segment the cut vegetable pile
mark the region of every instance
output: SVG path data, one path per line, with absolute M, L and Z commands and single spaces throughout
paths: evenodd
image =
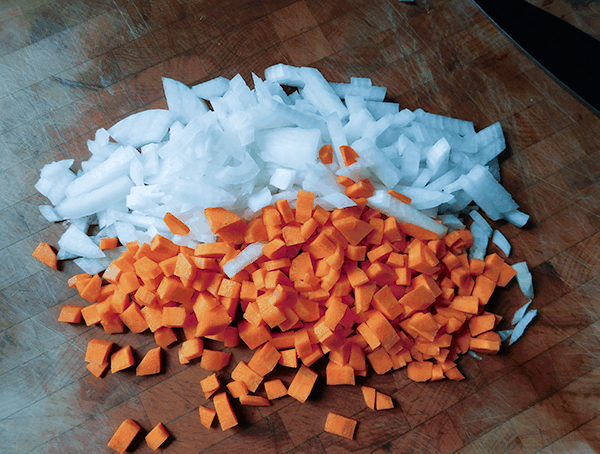
M 161 350 L 177 341 L 176 329 L 182 329 L 186 339 L 177 350 L 182 365 L 198 359 L 202 368 L 216 372 L 230 364 L 232 354 L 204 348 L 204 339 L 223 342 L 227 348 L 243 343 L 255 352 L 249 363 L 238 362 L 223 392 L 216 373 L 201 382 L 206 399 L 212 398 L 215 410 L 199 407 L 200 422 L 209 429 L 216 415 L 224 431 L 238 424 L 227 395 L 248 406 L 270 405 L 270 400 L 289 395 L 302 402 L 308 399 L 318 375 L 309 367 L 327 354 L 326 380 L 329 385 L 355 385 L 355 377 L 407 367 L 408 377 L 417 382 L 464 378 L 454 362 L 461 353 L 497 353 L 504 339 L 516 340 L 536 314 L 525 307 L 513 320 L 514 331 L 495 333 L 500 317 L 484 309 L 496 287 L 504 287 L 515 275 L 526 297 L 533 299 L 531 277 L 525 263 L 511 266 L 496 253 L 485 255 L 490 238 L 508 257 L 510 242 L 477 211 L 477 206 L 493 221 L 504 219 L 522 228 L 528 219 L 499 182 L 498 154 L 504 149 L 504 138 L 498 122 L 476 133 L 471 122 L 405 109 L 384 100 L 386 88 L 372 86 L 369 79 L 353 78 L 350 84 L 328 83 L 316 69 L 276 65 L 265 70 L 265 80 L 253 75 L 253 91 L 239 75 L 230 80 L 217 78 L 191 88 L 170 79 L 163 79 L 168 110 L 148 110 L 123 119 L 107 131 L 100 129 L 88 144 L 92 156 L 77 174 L 71 172 L 72 159 L 45 165 L 36 188 L 54 204 L 39 208 L 48 221 L 70 221 L 57 255 L 43 242 L 32 255 L 55 269 L 62 259 L 74 259 L 84 272 L 68 281 L 90 305 L 62 307 L 60 322 L 98 324 L 108 333 L 153 331 L 158 348 L 151 350 L 137 367 L 138 376 L 161 372 Z M 87 368 L 99 378 L 110 364 L 113 373 L 135 365 L 130 345 L 110 354 L 112 342 L 93 340 L 86 354 Z M 356 421 L 330 412 L 324 430 L 352 439 Z M 379 410 L 394 408 L 390 397 L 366 386 L 362 388 L 368 407 Z M 299 368 L 288 388 L 280 379 L 263 381 L 276 366 Z M 132 420 L 113 444 L 117 451 L 138 433 Z M 168 435 L 162 424 L 149 443 L 159 446 Z M 268 398 L 254 394 L 262 382 Z M 465 226 L 467 216 L 472 220 L 470 231 Z

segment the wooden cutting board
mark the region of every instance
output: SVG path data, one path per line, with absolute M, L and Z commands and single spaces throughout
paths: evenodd
M 161 421 L 173 436 L 164 450 L 169 453 L 218 452 L 469 452 L 600 451 L 600 278 L 600 139 L 598 118 L 558 86 L 514 46 L 469 0 L 418 0 L 415 4 L 391 0 L 132 0 L 2 0 L 0 10 L 0 451 L 50 453 L 107 452 L 106 443 L 122 419 L 133 418 L 147 431 Z M 374 84 L 388 87 L 388 98 L 411 110 L 417 108 L 474 121 L 477 130 L 500 120 L 509 144 L 501 159 L 503 183 L 532 220 L 523 230 L 500 222 L 494 224 L 513 244 L 510 263 L 526 260 L 532 270 L 539 314 L 520 342 L 493 357 L 460 359 L 459 368 L 468 379 L 460 382 L 412 383 L 403 371 L 358 380 L 394 397 L 395 409 L 379 413 L 366 408 L 359 387 L 324 387 L 322 377 L 313 396 L 304 405 L 286 396 L 267 408 L 236 407 L 241 425 L 224 433 L 218 426 L 206 431 L 200 424 L 197 406 L 206 404 L 198 382 L 209 374 L 197 365 L 180 366 L 175 347 L 167 349 L 166 371 L 158 376 L 137 377 L 130 371 L 94 378 L 83 365 L 84 352 L 90 338 L 107 338 L 99 328 L 57 323 L 61 306 L 82 303 L 65 281 L 80 270 L 68 261 L 55 273 L 29 256 L 40 240 L 56 246 L 65 226 L 46 222 L 36 208 L 49 202 L 33 188 L 43 164 L 74 157 L 76 167 L 90 156 L 85 145 L 99 127 L 109 127 L 126 114 L 153 107 L 166 108 L 160 77 L 164 75 L 191 85 L 218 76 L 232 77 L 239 72 L 249 82 L 253 71 L 262 77 L 265 68 L 278 62 L 315 66 L 332 82 L 349 82 L 350 77 L 371 77 Z M 599 36 L 598 6 L 571 1 L 543 2 L 546 9 Z M 496 296 L 490 309 L 509 320 L 525 300 L 514 282 Z M 353 441 L 322 432 L 329 410 L 359 420 Z M 110 336 L 118 346 L 132 345 L 138 359 L 155 344 L 150 334 Z M 252 355 L 246 348 L 237 348 L 232 365 Z M 288 385 L 293 372 L 276 371 Z M 142 440 L 135 452 L 151 452 Z

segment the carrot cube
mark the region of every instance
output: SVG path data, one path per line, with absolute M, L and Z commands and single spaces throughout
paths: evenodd
M 112 249 L 116 248 L 118 245 L 118 238 L 102 238 L 101 237 L 99 246 L 101 250 L 105 250 Z
M 113 344 L 112 342 L 97 339 L 93 339 L 88 342 L 86 351 L 85 360 L 87 362 L 97 363 L 101 364 L 107 362 L 109 357 L 109 354 Z
M 249 390 L 245 382 L 244 382 L 240 380 L 235 380 L 230 382 L 226 385 L 233 398 L 238 398 L 244 395 L 247 395 Z
M 176 307 L 163 307 L 162 316 L 162 326 L 167 327 L 182 327 L 185 325 L 188 314 L 185 307 L 181 306 Z
M 203 352 L 201 361 L 200 365 L 203 369 L 211 371 L 215 371 L 220 370 L 227 366 L 231 359 L 231 353 L 224 352 L 205 349 Z
M 99 378 L 101 377 L 104 372 L 107 368 L 109 364 L 110 363 L 106 362 L 104 363 L 88 363 L 86 364 L 86 368 L 95 376 Z
M 162 423 L 158 423 L 145 437 L 146 442 L 152 450 L 156 450 L 167 440 L 170 435 Z
M 251 406 L 270 406 L 270 404 L 269 400 L 261 396 L 251 395 L 243 395 L 239 397 L 239 400 L 242 405 Z
M 165 348 L 177 340 L 177 336 L 171 328 L 167 327 L 162 327 L 157 329 L 154 333 L 155 341 L 160 347 Z
M 279 398 L 287 395 L 288 391 L 283 383 L 279 378 L 274 380 L 266 381 L 264 384 L 265 389 L 268 399 L 271 400 Z
M 126 419 L 120 425 L 108 443 L 107 446 L 120 454 L 124 454 L 127 449 L 140 430 L 141 428 L 133 419 Z
M 378 391 L 377 390 L 376 397 L 376 410 L 380 410 L 393 409 L 394 405 L 391 397 Z
M 199 414 L 201 422 L 202 425 L 208 429 L 211 427 L 213 422 L 216 415 L 216 411 L 215 410 L 200 406 L 199 409 Z
M 361 389 L 364 399 L 366 404 L 370 409 L 375 410 L 376 400 L 376 395 L 377 391 L 374 388 L 366 386 L 362 386 Z
M 57 270 L 57 258 L 56 254 L 48 244 L 44 242 L 40 242 L 39 244 L 33 252 L 32 256 L 41 262 L 54 269 Z
M 82 311 L 83 307 L 74 305 L 65 305 L 61 310 L 58 320 L 59 322 L 68 323 L 80 323 L 82 318 Z
M 180 360 L 184 360 L 183 364 L 187 364 L 193 359 L 201 357 L 203 353 L 204 349 L 204 344 L 201 338 L 194 337 L 183 342 L 180 348 L 179 353 Z
M 305 365 L 301 365 L 288 389 L 288 394 L 292 397 L 301 402 L 305 402 L 310 394 L 317 379 L 318 374 Z
M 134 333 L 140 333 L 148 329 L 148 324 L 143 315 L 138 305 L 134 303 L 129 305 L 119 316 L 125 325 Z
M 297 356 L 295 348 L 280 351 L 281 357 L 278 363 L 286 367 L 297 368 Z
M 206 399 L 208 399 L 219 389 L 220 385 L 217 375 L 214 373 L 199 382 L 203 391 Z
M 327 432 L 344 437 L 349 439 L 353 439 L 354 432 L 356 427 L 357 421 L 334 413 L 330 412 L 327 417 L 324 429 Z
M 263 377 L 250 368 L 244 361 L 240 361 L 232 372 L 230 377 L 234 380 L 244 382 L 250 392 L 255 392 L 258 387 L 262 381 Z
M 224 392 L 218 394 L 214 396 L 213 400 L 216 412 L 223 431 L 224 431 L 237 425 L 238 421 L 236 416 L 230 404 L 226 393 Z
M 114 373 L 125 369 L 132 366 L 135 363 L 131 346 L 127 345 L 119 350 L 112 354 L 110 359 L 111 367 L 111 372 Z
M 161 347 L 157 347 L 148 351 L 139 364 L 136 369 L 136 375 L 140 376 L 151 375 L 160 373 L 161 369 Z
M 267 342 L 255 352 L 248 365 L 255 372 L 263 377 L 273 370 L 281 357 L 281 353 L 269 342 Z

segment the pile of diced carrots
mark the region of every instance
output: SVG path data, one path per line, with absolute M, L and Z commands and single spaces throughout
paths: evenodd
M 464 378 L 454 361 L 469 350 L 482 353 L 495 353 L 500 349 L 501 339 L 494 329 L 501 317 L 484 310 L 495 288 L 505 286 L 516 272 L 496 254 L 489 254 L 484 260 L 468 259 L 466 252 L 473 240 L 468 229 L 453 231 L 442 238 L 431 232 L 382 214 L 366 205 L 373 188 L 368 180 L 357 182 L 342 177 L 340 181 L 357 206 L 329 211 L 314 205 L 314 193 L 299 190 L 295 210 L 284 198 L 262 209 L 262 214 L 247 223 L 225 208 L 209 208 L 204 211 L 218 242 L 198 245 L 194 249 L 176 244 L 162 235 L 156 235 L 150 244 L 134 242 L 100 275 L 78 274 L 68 281 L 90 305 L 84 307 L 64 306 L 59 320 L 76 324 L 82 317 L 87 325 L 100 324 L 107 333 L 152 331 L 158 347 L 142 369 L 142 374 L 160 370 L 160 351 L 178 340 L 174 329 L 182 328 L 186 340 L 179 347 L 179 359 L 182 365 L 200 357 L 200 366 L 213 372 L 226 367 L 232 358 L 229 353 L 204 349 L 203 338 L 223 342 L 226 347 L 235 347 L 242 341 L 255 352 L 248 364 L 240 361 L 232 372 L 226 391 L 212 396 L 215 410 L 199 407 L 201 423 L 209 428 L 216 413 L 223 431 L 238 424 L 228 399 L 228 394 L 246 405 L 269 405 L 269 400 L 288 394 L 303 403 L 309 396 L 318 374 L 309 367 L 327 354 L 326 380 L 329 385 L 355 385 L 355 376 L 367 376 L 369 369 L 380 375 L 407 366 L 408 377 L 417 382 Z M 264 241 L 263 255 L 230 278 L 222 268 L 250 244 Z M 268 399 L 253 394 L 277 364 L 299 370 L 287 389 L 279 379 L 263 382 Z M 327 420 L 326 430 L 351 438 L 355 426 L 333 412 Z M 363 390 L 368 407 L 382 409 L 393 407 L 392 399 L 372 389 Z M 113 371 L 133 365 L 129 350 L 115 352 L 110 359 Z M 92 372 L 99 376 L 106 367 L 110 350 L 103 350 L 91 356 Z M 190 229 L 169 213 L 164 220 L 175 234 L 186 235 Z M 210 376 L 201 384 L 207 398 L 221 387 L 217 377 Z M 391 190 L 392 195 L 407 203 L 411 201 Z

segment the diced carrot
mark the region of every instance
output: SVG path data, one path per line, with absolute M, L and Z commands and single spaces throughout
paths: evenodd
M 410 379 L 416 382 L 424 382 L 430 380 L 432 376 L 433 363 L 426 361 L 421 362 L 417 361 L 413 361 L 408 363 L 407 374 Z
M 54 269 L 57 270 L 57 258 L 56 254 L 50 246 L 50 245 L 44 242 L 40 242 L 34 251 L 33 250 L 32 256 L 41 262 Z
M 353 439 L 354 433 L 356 427 L 357 421 L 340 415 L 332 412 L 328 413 L 324 428 L 326 432 L 341 436 L 349 439 Z
M 378 391 L 376 393 L 376 410 L 380 410 L 393 409 L 394 405 L 391 397 Z
M 184 236 L 190 234 L 190 228 L 183 222 L 171 213 L 167 212 L 163 219 L 165 223 L 171 232 L 175 235 L 179 235 Z
M 326 380 L 328 385 L 355 385 L 355 380 L 354 369 L 349 364 L 343 365 L 339 365 L 330 360 L 326 368 Z
M 313 213 L 313 217 L 318 224 L 322 226 L 326 223 L 330 216 L 330 213 L 319 205 L 316 205 L 316 206 Z
M 351 245 L 356 246 L 373 230 L 373 226 L 366 222 L 349 216 L 333 222 L 333 224 L 341 233 Z
M 58 320 L 59 322 L 68 323 L 80 323 L 82 318 L 82 311 L 83 307 L 75 305 L 65 305 L 61 310 Z
M 255 349 L 272 338 L 269 329 L 263 324 L 256 326 L 244 320 L 238 324 L 239 336 L 250 349 Z
M 107 250 L 116 248 L 118 245 L 118 238 L 101 238 L 100 241 L 99 248 L 102 250 Z
M 320 148 L 319 153 L 319 160 L 324 164 L 332 164 L 333 162 L 333 146 L 330 144 L 325 144 Z
M 161 347 L 157 347 L 148 351 L 144 357 L 140 362 L 136 369 L 136 375 L 141 376 L 148 375 L 152 375 L 160 373 L 161 369 Z
M 211 371 L 217 371 L 222 369 L 228 365 L 231 360 L 231 353 L 224 352 L 204 349 L 201 360 L 200 365 L 203 369 Z
M 135 363 L 131 346 L 127 345 L 114 353 L 110 356 L 111 372 L 114 373 L 123 370 L 130 367 Z
M 125 419 L 117 429 L 112 437 L 108 442 L 107 446 L 120 454 L 124 454 L 131 443 L 137 435 L 141 428 L 133 419 Z
M 393 365 L 391 359 L 389 355 L 384 348 L 380 347 L 367 354 L 366 356 L 374 370 L 377 374 L 381 375 L 387 372 L 392 369 Z
M 168 439 L 170 435 L 162 423 L 159 423 L 146 435 L 145 440 L 148 445 L 152 450 L 156 450 Z
M 476 277 L 474 286 L 472 291 L 472 295 L 478 297 L 480 305 L 486 305 L 490 298 L 493 293 L 496 286 L 495 282 L 484 275 Z
M 368 386 L 361 386 L 361 391 L 363 395 L 366 404 L 370 409 L 375 410 L 376 399 L 376 395 L 377 391 L 373 388 Z
M 88 363 L 87 362 L 86 367 L 92 374 L 98 378 L 100 378 L 107 368 L 108 368 L 109 364 L 110 363 L 106 362 L 104 363 Z
M 232 379 L 235 380 L 244 382 L 250 392 L 255 392 L 258 387 L 264 378 L 251 369 L 244 361 L 240 361 L 234 369 L 231 374 Z
M 393 197 L 402 202 L 406 204 L 410 204 L 412 201 L 412 199 L 394 190 L 388 190 L 387 192 Z
M 140 333 L 148 329 L 148 324 L 141 312 L 140 307 L 136 304 L 130 304 L 119 316 L 123 322 L 132 332 L 136 333 Z
M 459 381 L 464 379 L 465 378 L 462 374 L 458 369 L 459 368 L 455 367 L 444 372 L 447 378 L 451 380 L 455 380 Z
M 270 406 L 270 404 L 269 400 L 261 396 L 251 395 L 243 395 L 239 397 L 240 402 L 242 405 L 251 406 Z
M 204 343 L 202 338 L 193 337 L 193 338 L 187 340 L 182 343 L 178 353 L 178 355 L 182 364 L 188 364 L 192 360 L 198 358 L 202 356 L 204 351 Z
M 494 328 L 496 319 L 494 314 L 486 314 L 477 316 L 471 318 L 468 322 L 469 329 L 472 337 L 475 337 L 481 334 Z
M 373 308 L 378 310 L 390 320 L 393 320 L 403 313 L 403 305 L 394 296 L 388 285 L 384 285 L 378 292 L 374 294 L 372 301 Z
M 249 390 L 248 389 L 247 385 L 243 381 L 239 380 L 236 380 L 229 382 L 226 386 L 233 398 L 238 398 L 244 395 L 247 395 Z
M 318 377 L 318 374 L 305 365 L 301 365 L 297 372 L 288 389 L 288 395 L 301 402 L 305 402 L 310 394 Z
M 340 145 L 340 151 L 344 162 L 344 166 L 349 166 L 357 162 L 357 159 L 359 156 L 355 150 L 351 147 L 346 145 L 342 145 L 341 147 Z
M 200 381 L 200 384 L 205 396 L 205 399 L 208 399 L 219 389 L 220 385 L 219 379 L 215 373 L 213 373 Z
M 336 180 L 341 185 L 347 188 L 348 187 L 356 183 L 355 182 L 355 181 L 348 177 L 341 175 L 339 175 Z
M 216 415 L 216 411 L 212 409 L 207 408 L 203 406 L 199 406 L 199 414 L 201 422 L 202 425 L 208 429 L 211 427 L 213 422 Z
M 177 336 L 171 328 L 167 327 L 159 327 L 154 333 L 155 341 L 160 347 L 165 348 L 177 340 Z
M 299 190 L 297 195 L 296 206 L 296 222 L 301 224 L 307 222 L 312 216 L 314 201 L 314 193 L 302 190 Z
M 237 425 L 238 421 L 236 416 L 230 404 L 226 393 L 222 392 L 214 396 L 213 401 L 215 408 L 222 430 L 224 431 L 233 427 Z
M 263 377 L 273 370 L 281 358 L 281 353 L 269 342 L 267 342 L 255 352 L 248 364 L 250 368 Z
M 246 225 L 235 213 L 220 207 L 213 208 L 206 208 L 204 211 L 210 226 L 212 232 L 219 235 L 225 242 L 232 242 L 230 243 L 240 242 L 244 240 Z
M 289 349 L 280 351 L 281 355 L 279 362 L 282 366 L 286 367 L 297 368 L 297 354 L 295 348 Z
M 87 326 L 95 325 L 101 322 L 100 317 L 98 313 L 97 307 L 97 303 L 93 304 L 82 308 L 81 313 L 84 320 Z
M 286 396 L 288 393 L 287 389 L 283 383 L 280 379 L 275 379 L 273 380 L 267 381 L 264 383 L 265 391 L 269 400 L 271 400 Z
M 79 292 L 81 297 L 87 301 L 91 303 L 98 300 L 100 294 L 102 282 L 98 274 L 95 274 L 85 285 L 82 291 Z
M 113 343 L 109 341 L 107 341 L 96 339 L 91 339 L 88 343 L 85 358 L 85 362 L 90 362 L 102 364 L 108 361 L 110 351 L 112 347 Z
M 363 197 L 366 198 L 370 197 L 375 193 L 375 189 L 368 179 L 365 179 L 346 187 L 346 195 L 351 198 Z

